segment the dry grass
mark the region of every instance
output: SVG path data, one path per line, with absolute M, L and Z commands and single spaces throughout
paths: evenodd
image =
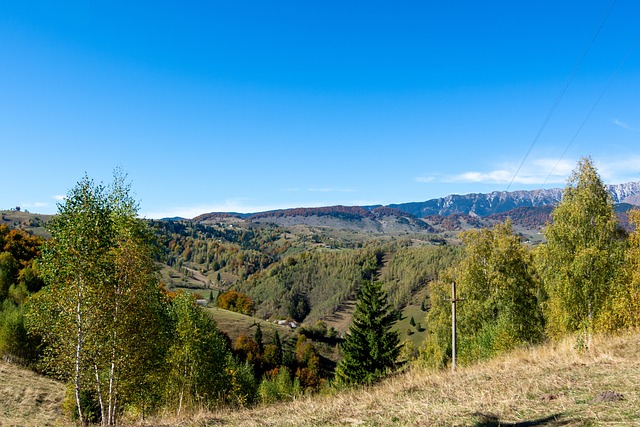
M 0 426 L 4 427 L 13 426 L 53 426 L 66 425 L 62 414 L 61 405 L 64 398 L 65 388 L 62 384 L 27 370 L 0 360 Z
M 287 326 L 283 326 L 277 325 L 272 322 L 259 319 L 259 318 L 238 313 L 216 307 L 206 308 L 216 322 L 219 329 L 227 334 L 233 341 L 242 334 L 253 337 L 255 330 L 255 324 L 260 324 L 263 335 L 263 342 L 266 344 L 271 343 L 275 332 L 277 330 L 281 340 L 288 340 L 295 336 L 296 332 Z
M 571 340 L 534 349 L 517 351 L 507 356 L 475 366 L 460 369 L 454 374 L 414 368 L 377 386 L 342 392 L 329 396 L 318 396 L 281 404 L 240 411 L 225 411 L 214 414 L 208 418 L 201 416 L 196 425 L 278 426 L 327 426 L 350 425 L 377 426 L 475 426 L 479 427 L 500 426 L 583 426 L 598 425 L 623 426 L 640 425 L 640 333 L 620 337 L 596 338 L 591 351 L 580 354 L 573 347 L 575 341 Z M 612 391 L 624 395 L 621 401 L 597 403 L 591 401 L 604 391 Z
M 503 357 L 474 366 L 459 369 L 456 373 L 436 372 L 421 368 L 413 368 L 376 386 L 299 399 L 295 401 L 243 410 L 199 411 L 179 419 L 170 414 L 144 422 L 139 421 L 134 425 L 155 426 L 336 426 L 347 425 L 370 426 L 465 426 L 486 427 L 509 426 L 516 427 L 539 426 L 640 426 L 640 332 L 614 337 L 596 337 L 591 351 L 579 354 L 574 348 L 575 340 L 566 340 L 558 344 L 517 351 Z M 63 398 L 64 386 L 25 370 L 0 361 L 0 426 L 47 426 L 64 425 L 59 408 Z M 597 397 L 608 390 L 623 396 L 622 400 L 595 403 Z

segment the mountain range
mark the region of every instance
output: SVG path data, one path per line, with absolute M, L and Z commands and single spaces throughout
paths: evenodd
M 527 191 L 499 191 L 483 194 L 452 195 L 423 202 L 415 202 L 389 205 L 389 207 L 401 210 L 420 218 L 432 215 L 440 215 L 463 214 L 482 217 L 507 212 L 517 208 L 528 207 L 555 206 L 561 200 L 563 189 L 556 188 Z M 634 205 L 640 205 L 640 182 L 631 182 L 626 184 L 607 185 L 606 189 L 612 197 L 614 203 L 628 203 Z
M 269 211 L 251 214 L 223 213 L 209 213 L 193 218 L 194 222 L 216 222 L 234 220 L 242 220 L 253 223 L 272 223 L 282 226 L 292 226 L 302 224 L 313 226 L 352 229 L 375 233 L 434 232 L 486 226 L 493 221 L 500 221 L 509 216 L 518 224 L 530 229 L 539 229 L 547 222 L 553 206 L 557 205 L 562 198 L 563 190 L 556 188 L 527 191 L 499 191 L 482 194 L 452 195 L 422 202 L 412 202 L 399 204 L 364 206 L 334 206 L 311 208 L 297 208 Z M 619 211 L 624 212 L 633 206 L 640 206 L 640 181 L 614 185 L 607 185 L 606 188 L 615 204 L 620 205 Z

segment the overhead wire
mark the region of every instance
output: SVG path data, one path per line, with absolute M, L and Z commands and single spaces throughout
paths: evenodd
M 626 53 L 611 76 L 607 83 L 594 103 L 592 107 L 565 148 L 552 169 L 544 181 L 543 186 L 545 185 L 579 134 L 590 117 L 609 88 L 619 72 L 637 46 L 640 41 L 640 35 L 631 46 Z
M 545 118 L 529 148 L 508 185 L 505 191 L 508 191 L 515 180 L 527 159 L 542 134 L 569 86 L 572 82 L 583 61 L 589 52 L 608 18 L 617 0 L 612 0 L 612 1 L 604 16 L 589 42 L 582 55 L 578 59 L 551 108 Z

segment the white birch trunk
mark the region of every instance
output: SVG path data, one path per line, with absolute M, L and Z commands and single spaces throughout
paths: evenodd
M 100 383 L 99 374 L 97 364 L 94 363 L 94 375 L 95 373 L 96 386 L 101 413 L 101 425 L 106 425 L 105 414 L 104 402 L 103 401 L 102 391 Z
M 79 290 L 78 294 L 78 298 L 76 310 L 77 334 L 75 361 L 74 383 L 76 402 L 78 413 L 78 418 L 81 425 L 85 424 L 81 403 L 80 394 L 80 359 L 82 351 L 83 338 L 81 306 L 81 294 Z

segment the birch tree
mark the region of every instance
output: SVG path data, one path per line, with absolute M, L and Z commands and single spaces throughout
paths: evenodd
M 586 157 L 581 159 L 577 167 L 573 172 L 564 191 L 562 200 L 552 213 L 552 222 L 543 232 L 548 242 L 540 247 L 538 263 L 548 297 L 545 307 L 548 331 L 553 336 L 579 331 L 583 332 L 587 344 L 600 316 L 604 313 L 623 260 L 623 240 L 617 227 L 618 223 L 611 198 L 604 186 L 590 158 Z
M 169 370 L 166 380 L 166 397 L 169 406 L 175 408 L 178 418 L 185 408 L 192 408 L 197 405 L 207 406 L 213 403 L 224 401 L 225 396 L 231 387 L 231 377 L 227 375 L 227 366 L 230 354 L 227 344 L 212 318 L 201 308 L 195 304 L 195 300 L 192 295 L 179 292 L 172 304 L 172 310 L 175 324 L 174 333 L 171 339 L 172 344 L 168 352 L 167 361 Z
M 41 335 L 47 345 L 47 367 L 61 378 L 73 382 L 80 424 L 86 422 L 81 396 L 83 391 L 90 391 L 98 402 L 102 425 L 115 425 L 124 403 L 142 403 L 138 395 L 146 396 L 145 391 L 151 387 L 149 378 L 160 370 L 169 333 L 162 293 L 158 287 L 154 269 L 152 239 L 145 223 L 137 217 L 137 204 L 130 195 L 130 188 L 121 172 L 117 170 L 110 188 L 95 184 L 85 176 L 69 193 L 50 225 L 51 239 L 46 244 L 43 253 L 42 268 L 47 286 L 30 301 L 28 318 L 31 331 Z
M 113 265 L 110 252 L 114 239 L 111 214 L 103 186 L 94 184 L 86 175 L 68 194 L 64 202 L 58 205 L 58 213 L 49 224 L 51 239 L 46 242 L 43 252 L 41 270 L 47 286 L 30 301 L 28 319 L 31 330 L 40 334 L 47 345 L 46 366 L 60 377 L 71 381 L 73 385 L 79 420 L 82 425 L 86 422 L 81 401 L 81 392 L 89 386 L 92 361 L 97 357 L 102 344 L 100 340 L 103 311 L 100 292 L 103 283 L 113 279 Z
M 432 284 L 430 297 L 432 306 L 426 318 L 430 335 L 423 349 L 423 354 L 429 363 L 435 366 L 443 366 L 451 356 L 451 281 L 456 282 L 458 298 L 465 298 L 460 303 L 457 313 L 457 326 L 459 342 L 458 350 L 460 361 L 464 363 L 490 357 L 502 351 L 541 340 L 543 331 L 542 313 L 539 303 L 539 285 L 533 277 L 530 255 L 522 245 L 519 237 L 513 232 L 512 223 L 508 220 L 492 229 L 475 230 L 462 233 L 461 238 L 464 244 L 463 255 L 457 266 L 447 269 L 440 280 Z

